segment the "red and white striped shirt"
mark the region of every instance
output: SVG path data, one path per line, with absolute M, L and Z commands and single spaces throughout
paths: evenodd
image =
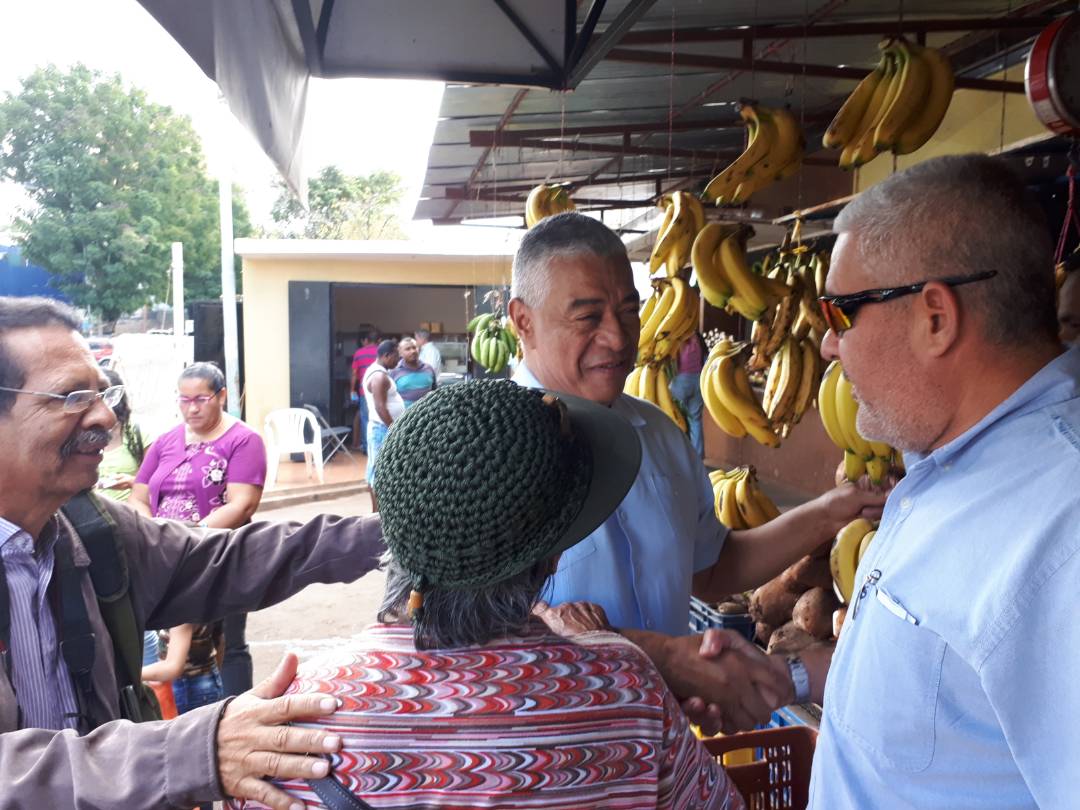
M 614 633 L 589 633 L 569 639 L 551 634 L 535 622 L 522 635 L 467 649 L 416 651 L 410 626 L 373 625 L 343 649 L 304 663 L 289 693 L 329 692 L 344 701 L 336 714 L 308 725 L 341 734 L 345 749 L 331 760 L 334 775 L 344 786 L 376 808 L 542 808 L 546 810 L 579 810 L 583 808 L 700 810 L 743 810 L 744 802 L 722 768 L 691 733 L 687 720 L 656 669 L 640 649 Z M 293 780 L 282 785 L 310 808 L 324 806 L 305 783 Z M 233 807 L 252 808 L 263 805 L 240 801 Z

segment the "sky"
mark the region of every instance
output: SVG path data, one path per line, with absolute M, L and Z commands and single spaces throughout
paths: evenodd
M 216 173 L 221 160 L 227 160 L 235 184 L 243 188 L 253 223 L 268 225 L 276 172 L 255 141 L 227 110 L 218 89 L 162 27 L 134 0 L 36 0 L 4 3 L 3 22 L 5 33 L 0 51 L 0 94 L 18 91 L 21 79 L 38 67 L 52 62 L 63 67 L 80 62 L 105 73 L 119 73 L 127 83 L 143 88 L 151 99 L 189 117 L 202 139 L 210 170 Z M 483 227 L 438 227 L 411 220 L 424 173 L 429 145 L 437 119 L 442 92 L 441 82 L 354 79 L 312 80 L 309 85 L 304 139 L 305 171 L 310 176 L 326 165 L 335 164 L 348 173 L 359 174 L 379 169 L 394 170 L 403 178 L 407 190 L 398 213 L 411 239 L 439 242 L 451 246 L 474 244 L 489 250 L 504 245 L 511 251 L 521 232 Z M 8 224 L 26 198 L 16 185 L 0 182 L 0 244 L 9 237 Z

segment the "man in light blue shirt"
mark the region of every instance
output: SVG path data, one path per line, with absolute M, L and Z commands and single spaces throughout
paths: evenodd
M 905 450 L 908 473 L 889 497 L 880 527 L 858 570 L 856 590 L 834 655 L 809 653 L 803 656 L 818 690 L 827 668 L 822 724 L 814 764 L 810 806 L 816 810 L 856 808 L 1075 808 L 1080 738 L 1070 725 L 1080 708 L 1080 625 L 1075 601 L 1080 562 L 1080 347 L 1065 351 L 1057 340 L 1050 240 L 1038 205 L 1003 163 L 979 154 L 933 159 L 894 176 L 860 195 L 839 217 L 825 305 L 832 329 L 821 345 L 824 356 L 841 360 L 859 401 L 859 432 Z
M 580 214 L 568 213 L 543 220 L 526 234 L 516 255 L 509 311 L 524 347 L 524 360 L 513 377 L 520 383 L 574 394 L 615 408 L 638 428 L 643 453 L 639 475 L 626 499 L 604 525 L 584 541 L 563 554 L 549 594 L 553 604 L 583 600 L 601 605 L 614 626 L 687 635 L 690 594 L 710 601 L 760 585 L 821 544 L 863 510 L 878 510 L 884 499 L 847 484 L 754 530 L 729 532 L 715 517 L 712 489 L 700 458 L 680 429 L 653 404 L 622 394 L 623 384 L 635 361 L 640 328 L 639 301 L 626 251 L 620 239 L 602 223 Z

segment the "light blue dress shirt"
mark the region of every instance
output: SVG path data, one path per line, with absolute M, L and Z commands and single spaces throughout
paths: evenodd
M 1080 807 L 1080 735 L 1075 724 L 1080 713 L 1080 612 L 1077 608 L 1080 556 L 1080 348 L 1073 348 L 1047 365 L 969 431 L 925 457 L 906 456 L 908 474 L 889 496 L 881 526 L 857 573 L 856 592 L 828 676 L 820 736 L 814 761 L 810 806 L 815 810 L 874 808 L 1054 810 Z
M 557 571 L 546 587 L 544 597 L 551 605 L 572 601 L 589 601 L 602 605 L 613 626 L 661 631 L 673 635 L 687 635 L 692 576 L 715 563 L 728 533 L 715 516 L 712 489 L 703 463 L 683 433 L 664 413 L 650 403 L 622 394 L 612 407 L 637 429 L 643 452 L 639 474 L 625 500 L 598 530 L 562 554 Z M 543 387 L 522 362 L 514 374 L 513 380 L 528 387 Z

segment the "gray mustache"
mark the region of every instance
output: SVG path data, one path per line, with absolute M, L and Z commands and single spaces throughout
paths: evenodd
M 94 452 L 104 449 L 110 441 L 110 432 L 102 428 L 91 428 L 75 435 L 65 442 L 60 451 L 62 457 L 66 458 L 75 453 L 87 453 Z

